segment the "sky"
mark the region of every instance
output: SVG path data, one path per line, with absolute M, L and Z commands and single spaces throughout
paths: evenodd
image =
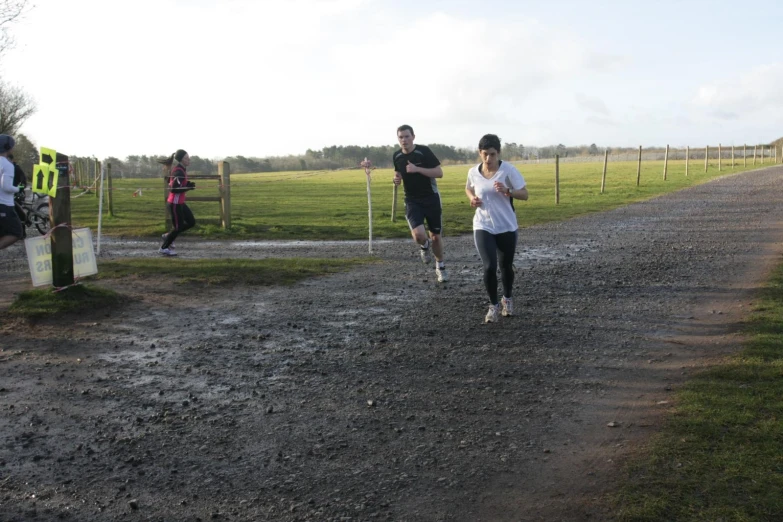
M 412 124 L 419 144 L 437 143 L 474 148 L 483 134 L 495 133 L 504 141 L 528 146 L 597 144 L 601 146 L 692 146 L 767 143 L 783 135 L 783 39 L 783 1 L 757 0 L 746 5 L 719 0 L 705 1 L 459 0 L 30 0 L 31 9 L 10 28 L 17 46 L 0 57 L 0 79 L 23 89 L 36 102 L 37 112 L 20 129 L 37 145 L 78 156 L 165 155 L 180 148 L 204 158 L 283 156 L 334 145 L 395 145 L 398 125 Z

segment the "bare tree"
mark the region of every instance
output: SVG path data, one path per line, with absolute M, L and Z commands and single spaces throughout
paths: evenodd
M 0 82 L 0 134 L 15 135 L 24 121 L 32 115 L 37 110 L 34 102 L 24 91 L 19 88 Z
M 10 26 L 24 15 L 28 6 L 28 0 L 0 0 L 0 56 L 13 47 L 14 43 L 13 37 L 9 31 Z
M 35 112 L 36 108 L 34 101 L 20 88 L 0 81 L 0 133 L 12 135 L 16 134 L 23 122 Z M 9 30 L 12 24 L 20 19 L 26 13 L 28 6 L 28 0 L 0 0 L 0 59 L 14 44 L 14 40 Z

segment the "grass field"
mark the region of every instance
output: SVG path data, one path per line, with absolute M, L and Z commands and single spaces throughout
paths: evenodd
M 762 295 L 761 301 L 744 329 L 749 339 L 744 350 L 724 363 L 692 379 L 676 398 L 677 407 L 662 433 L 658 435 L 645 455 L 630 465 L 622 491 L 617 498 L 617 519 L 625 521 L 646 521 L 681 520 L 711 522 L 718 521 L 783 521 L 783 392 L 783 266 L 780 266 Z
M 232 228 L 226 232 L 218 226 L 219 209 L 217 202 L 194 202 L 190 204 L 199 225 L 188 234 L 214 238 L 255 239 L 362 239 L 368 237 L 368 219 L 365 174 L 360 170 L 349 171 L 236 174 L 231 177 Z M 692 160 L 686 178 L 684 160 L 669 162 L 668 181 L 663 181 L 663 161 L 642 163 L 641 184 L 636 186 L 636 162 L 609 162 L 605 194 L 600 194 L 602 163 L 565 164 L 560 167 L 560 204 L 555 206 L 554 165 L 519 166 L 528 184 L 530 200 L 516 204 L 520 226 L 524 226 L 565 219 L 587 213 L 606 210 L 704 182 L 719 176 L 760 167 L 728 167 L 728 161 L 724 161 L 722 173 L 715 162 L 705 174 L 703 162 Z M 156 236 L 165 232 L 162 179 L 114 179 L 113 188 L 115 217 L 108 216 L 108 204 L 104 202 L 103 233 L 116 236 Z M 472 232 L 472 211 L 463 192 L 468 166 L 444 166 L 444 178 L 438 181 L 444 212 L 444 234 L 448 236 Z M 373 171 L 373 235 L 377 238 L 405 237 L 409 234 L 404 217 L 403 197 L 400 189 L 396 223 L 391 223 L 392 189 L 392 171 L 387 168 Z M 72 199 L 72 219 L 76 226 L 97 227 L 98 198 L 91 194 Z M 217 181 L 199 180 L 192 195 L 211 196 L 218 194 Z M 136 189 L 142 189 L 142 197 L 131 197 Z

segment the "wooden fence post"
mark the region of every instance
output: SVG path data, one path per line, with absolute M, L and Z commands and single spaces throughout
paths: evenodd
M 111 169 L 111 163 L 107 163 L 107 170 L 108 194 L 107 192 L 108 200 L 109 212 L 111 217 L 114 217 L 113 202 L 112 178 Z
M 734 146 L 732 143 L 731 150 L 731 159 L 732 169 L 734 169 L 735 165 L 735 157 L 734 150 Z
M 600 193 L 603 194 L 605 190 L 606 176 L 607 172 L 608 154 L 608 149 L 605 149 L 605 155 L 603 168 L 603 172 Z
M 753 165 L 756 165 L 757 149 L 757 145 L 754 145 L 753 160 Z
M 718 164 L 719 172 L 722 171 L 722 146 L 719 142 L 718 149 Z
M 556 202 L 555 200 L 556 205 L 559 204 L 560 198 L 559 175 L 559 155 L 556 155 L 555 160 L 555 196 Z
M 746 167 L 747 167 L 747 158 L 746 149 L 747 147 L 745 143 L 743 146 L 743 166 Z
M 221 207 L 222 227 L 228 230 L 231 226 L 231 208 L 230 185 L 230 163 L 225 161 L 220 161 L 218 164 L 218 173 L 220 177 L 221 189 Z
M 68 179 L 68 155 L 56 153 L 56 165 L 59 171 L 59 175 L 56 190 L 56 197 L 49 198 L 51 227 L 51 239 L 52 283 L 55 288 L 63 288 L 74 284 L 73 251 L 71 223 L 71 209 L 70 186 Z
M 708 172 L 708 166 L 709 150 L 709 146 L 706 146 L 705 149 L 705 164 L 704 169 L 705 173 Z
M 167 200 L 170 192 L 169 181 L 172 166 L 163 165 L 163 199 L 164 205 L 165 227 L 167 232 L 172 229 L 172 221 L 170 213 L 168 209 L 168 205 Z
M 97 199 L 98 196 L 98 191 L 99 193 L 98 187 L 99 173 L 100 169 L 99 162 L 96 157 L 95 159 L 94 157 L 94 174 L 95 174 L 93 183 L 94 183 L 96 188 L 95 193 Z
M 393 189 L 392 206 L 391 217 L 391 221 L 396 223 L 396 215 L 398 196 L 398 191 L 399 185 L 392 183 Z
M 638 160 L 637 165 L 637 178 L 636 182 L 637 188 L 640 184 L 641 163 L 642 161 L 642 146 L 639 146 Z
M 686 146 L 686 155 L 685 172 L 685 176 L 688 177 L 689 171 L 689 159 L 690 155 L 689 150 L 689 146 Z
M 669 152 L 669 146 L 667 143 L 666 148 L 664 161 L 663 180 L 666 181 L 667 179 L 668 160 Z
M 761 145 L 761 162 L 762 166 L 764 164 L 765 154 L 765 146 L 763 145 Z

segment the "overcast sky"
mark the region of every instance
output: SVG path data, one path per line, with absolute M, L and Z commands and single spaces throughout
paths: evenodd
M 744 4 L 721 1 L 448 0 L 30 0 L 36 4 L 12 30 L 18 45 L 0 61 L 2 79 L 22 87 L 34 98 L 39 111 L 21 128 L 35 143 L 67 154 L 124 157 L 130 154 L 166 154 L 183 147 L 193 155 L 218 159 L 231 155 L 264 156 L 295 154 L 332 145 L 395 145 L 395 128 L 404 122 L 413 126 L 419 143 L 435 142 L 473 147 L 484 133 L 497 133 L 503 141 L 531 145 L 566 144 L 695 146 L 768 142 L 783 136 L 783 1 L 758 0 Z

